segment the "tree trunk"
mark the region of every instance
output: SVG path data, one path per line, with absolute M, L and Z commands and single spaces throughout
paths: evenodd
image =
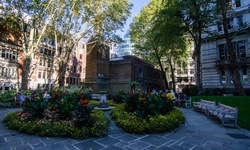
M 21 89 L 25 90 L 29 89 L 28 88 L 29 77 L 28 79 L 30 70 L 31 58 L 29 57 L 25 57 L 24 60 L 24 64 L 22 70 L 22 77 L 21 81 L 22 79 L 21 85 Z
M 66 68 L 67 63 L 66 65 L 62 60 L 59 64 L 58 77 L 58 84 L 60 88 L 63 87 L 64 87 L 65 80 L 66 70 L 67 66 Z
M 198 35 L 198 43 L 196 43 L 196 55 L 197 59 L 196 57 L 197 65 L 196 63 L 197 67 L 197 71 L 196 74 L 197 76 L 196 81 L 197 79 L 196 84 L 197 85 L 199 90 L 199 94 L 203 93 L 202 92 L 202 84 L 201 77 L 202 79 L 201 74 L 201 55 L 200 57 L 201 53 L 201 49 L 202 37 L 202 27 L 201 22 L 198 22 L 198 30 L 199 28 Z
M 169 62 L 171 71 L 171 75 L 173 88 L 173 91 L 176 92 L 176 87 L 175 76 L 174 72 L 175 70 L 171 62 L 171 59 Z
M 221 11 L 222 16 L 222 20 L 224 33 L 226 39 L 227 47 L 228 45 L 228 50 L 230 58 L 230 70 L 232 74 L 232 80 L 236 89 L 237 93 L 242 96 L 244 96 L 246 95 L 245 91 L 241 82 L 240 71 L 240 66 L 237 65 L 237 60 L 236 55 L 233 49 L 232 40 L 228 31 L 228 26 L 227 28 L 228 23 L 227 22 L 226 9 L 225 9 Z M 226 7 L 227 6 L 223 7 L 226 8 Z
M 59 60 L 58 67 L 59 67 L 58 70 L 58 83 L 59 87 L 64 87 L 65 83 L 65 78 L 67 70 L 67 67 L 69 60 L 73 47 L 73 46 L 69 49 L 65 48 L 64 51 L 64 56 L 63 58 L 59 58 L 58 62 Z
M 167 91 L 165 90 L 169 88 L 169 87 L 165 72 L 165 70 L 164 70 L 162 65 L 160 56 L 158 55 L 158 51 L 159 50 L 155 49 L 156 55 L 157 60 L 161 70 L 164 82 L 165 82 L 165 87 L 164 91 Z

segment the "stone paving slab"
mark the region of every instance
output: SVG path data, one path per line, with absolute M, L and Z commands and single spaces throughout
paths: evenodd
M 63 137 L 42 137 L 34 135 L 30 135 L 16 131 L 7 129 L 1 121 L 0 124 L 0 150 L 11 150 L 9 149 L 22 150 L 32 149 L 39 150 L 77 150 L 81 149 L 86 150 L 139 150 L 143 149 L 148 150 L 208 150 L 212 149 L 221 150 L 250 150 L 250 139 L 236 138 L 229 135 L 231 134 L 241 134 L 250 137 L 250 132 L 239 128 L 225 128 L 221 126 L 219 122 L 191 109 L 180 108 L 186 118 L 186 122 L 178 128 L 170 132 L 155 134 L 145 134 L 141 135 L 135 134 L 129 134 L 117 127 L 113 121 L 111 121 L 110 131 L 107 137 L 80 139 L 75 139 Z M 4 118 L 8 112 L 18 111 L 20 108 L 0 109 L 0 121 Z M 104 111 L 105 115 L 110 116 L 108 111 Z

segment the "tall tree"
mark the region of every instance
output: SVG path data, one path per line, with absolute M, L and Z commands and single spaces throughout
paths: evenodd
M 109 40 L 114 40 L 118 37 L 115 35 L 115 31 L 123 27 L 127 18 L 130 14 L 130 10 L 133 5 L 127 1 L 129 0 L 98 0 L 94 1 L 90 0 L 80 1 L 69 1 L 61 1 L 61 5 L 64 8 L 57 12 L 56 19 L 54 19 L 53 26 L 54 30 L 60 32 L 54 32 L 57 48 L 61 49 L 57 49 L 56 57 L 57 71 L 58 86 L 63 87 L 64 85 L 66 71 L 68 62 L 72 51 L 74 46 L 83 38 L 88 39 L 95 40 L 97 44 L 106 42 Z
M 226 1 L 222 0 L 217 0 L 217 12 L 221 13 L 220 14 L 223 27 L 224 34 L 226 41 L 227 46 L 228 48 L 230 64 L 230 69 L 229 67 L 232 76 L 232 80 L 236 89 L 237 93 L 242 96 L 246 95 L 245 91 L 241 82 L 240 73 L 240 69 L 241 69 L 237 62 L 236 53 L 236 51 L 234 51 L 232 40 L 237 34 L 237 31 L 229 32 L 228 26 L 228 18 L 227 16 L 228 8 L 230 9 L 231 6 Z
M 20 35 L 22 41 L 23 59 L 22 75 L 21 84 L 21 88 L 23 89 L 27 89 L 28 87 L 29 78 L 30 78 L 33 67 L 31 62 L 33 54 L 38 50 L 40 42 L 48 26 L 52 19 L 54 14 L 48 14 L 47 11 L 51 5 L 51 1 L 41 0 L 43 1 L 25 0 L 4 0 L 3 2 L 5 7 L 4 11 L 4 15 L 7 16 L 12 16 L 12 20 L 19 23 L 17 24 L 20 25 L 16 28 L 15 32 Z
M 169 5 L 174 1 L 168 0 L 170 1 L 162 1 L 152 0 L 149 5 L 145 6 L 142 10 L 138 16 L 136 16 L 131 24 L 131 36 L 132 40 L 135 44 L 134 46 L 136 50 L 136 54 L 138 54 L 144 59 L 148 60 L 157 65 L 160 69 L 164 78 L 166 88 L 169 88 L 167 79 L 165 74 L 165 70 L 162 59 L 169 61 L 171 59 L 164 59 L 168 56 L 178 54 L 174 52 L 177 48 L 180 48 L 180 45 L 183 44 L 183 33 L 181 29 L 181 24 L 177 22 L 179 18 L 173 18 L 169 15 L 170 11 Z
M 215 16 L 215 8 L 213 4 L 214 4 L 215 0 L 175 0 L 175 4 L 176 4 L 175 8 L 176 15 L 183 19 L 182 20 L 182 21 L 185 25 L 188 32 L 191 36 L 193 39 L 195 44 L 193 56 L 196 63 L 196 84 L 198 87 L 201 93 L 202 88 L 201 73 L 201 57 L 200 59 L 201 52 L 202 34 L 204 33 L 204 29 L 205 29 L 210 25 L 211 25 L 216 17 Z
M 132 6 L 127 0 L 83 0 L 79 1 L 73 0 L 43 0 L 39 1 L 35 0 L 4 0 L 7 14 L 14 14 L 13 17 L 19 24 L 19 31 L 21 36 L 24 59 L 24 63 L 22 73 L 21 89 L 27 89 L 28 82 L 33 70 L 36 66 L 31 63 L 32 56 L 39 50 L 39 45 L 44 37 L 48 37 L 56 39 L 57 56 L 55 60 L 58 68 L 58 85 L 63 87 L 64 83 L 65 73 L 68 60 L 74 46 L 81 38 L 87 38 L 93 34 L 93 29 L 97 33 L 103 33 L 101 34 L 95 34 L 95 39 L 104 42 L 104 39 L 112 37 L 117 37 L 114 33 L 114 31 L 120 29 L 124 24 L 127 18 L 130 14 L 130 10 Z

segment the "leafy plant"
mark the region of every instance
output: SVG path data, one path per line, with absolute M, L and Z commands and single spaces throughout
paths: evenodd
M 23 113 L 21 112 L 14 112 L 7 114 L 7 116 L 2 121 L 8 128 L 17 130 L 28 133 L 29 134 L 33 134 L 43 136 L 66 136 L 74 138 L 79 138 L 98 137 L 107 135 L 110 123 L 110 120 L 104 115 L 102 111 L 96 110 L 94 110 L 92 114 L 95 121 L 91 128 L 89 127 L 77 128 L 73 126 L 72 121 L 66 120 L 62 121 L 62 120 L 53 122 L 49 120 L 32 120 L 28 121 L 24 120 L 19 116 Z
M 143 118 L 131 112 L 127 112 L 125 106 L 121 104 L 119 104 L 113 109 L 112 109 L 110 113 L 113 120 L 115 121 L 116 125 L 120 127 L 126 131 L 126 132 L 139 134 L 158 133 L 160 133 L 172 130 L 176 128 L 181 125 L 184 121 L 185 119 L 183 113 L 178 109 L 173 109 L 172 111 L 165 115 L 158 114 L 154 116 L 152 116 L 148 118 Z
M 138 116 L 144 118 L 148 118 L 152 116 L 159 115 L 157 114 L 165 115 L 169 112 L 173 110 L 173 105 L 174 107 L 173 100 L 170 96 L 165 93 L 164 93 L 161 95 L 156 94 L 152 93 L 148 94 L 142 93 L 143 94 L 135 93 L 131 93 L 127 96 L 125 108 L 129 112 L 135 113 Z
M 24 104 L 23 106 L 23 110 L 24 112 L 28 112 L 32 115 L 31 116 L 30 118 L 35 119 L 41 119 L 45 116 L 44 112 L 47 107 L 46 101 L 40 96 L 39 97 L 28 99 L 26 99 Z
M 94 106 L 88 106 L 88 102 L 89 103 L 88 99 L 82 100 L 84 99 L 81 99 L 78 104 L 78 106 L 75 110 L 75 112 L 74 110 L 76 120 L 75 122 L 75 126 L 79 128 L 82 128 L 84 126 L 89 127 L 93 125 L 94 123 L 94 121 L 92 117 L 91 116 L 91 112 L 94 108 Z
M 123 90 L 119 90 L 117 93 L 112 96 L 113 101 L 116 103 L 124 103 L 127 93 Z

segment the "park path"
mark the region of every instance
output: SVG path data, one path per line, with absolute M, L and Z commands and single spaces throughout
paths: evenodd
M 207 117 L 203 113 L 196 112 L 192 109 L 180 108 L 186 118 L 186 122 L 174 131 L 158 134 L 142 134 L 144 135 L 130 134 L 126 133 L 115 125 L 113 121 L 111 122 L 110 129 L 108 136 L 97 138 L 79 139 L 75 139 L 63 137 L 43 137 L 21 133 L 17 131 L 7 129 L 1 121 L 0 126 L 0 150 L 26 150 L 30 149 L 43 150 L 211 150 L 250 150 L 250 132 L 239 128 L 224 128 L 216 121 Z M 8 108 L 4 109 L 0 109 L 0 120 L 2 120 L 8 112 L 16 111 L 21 109 L 15 108 Z M 105 113 L 109 118 L 109 111 L 105 111 Z

